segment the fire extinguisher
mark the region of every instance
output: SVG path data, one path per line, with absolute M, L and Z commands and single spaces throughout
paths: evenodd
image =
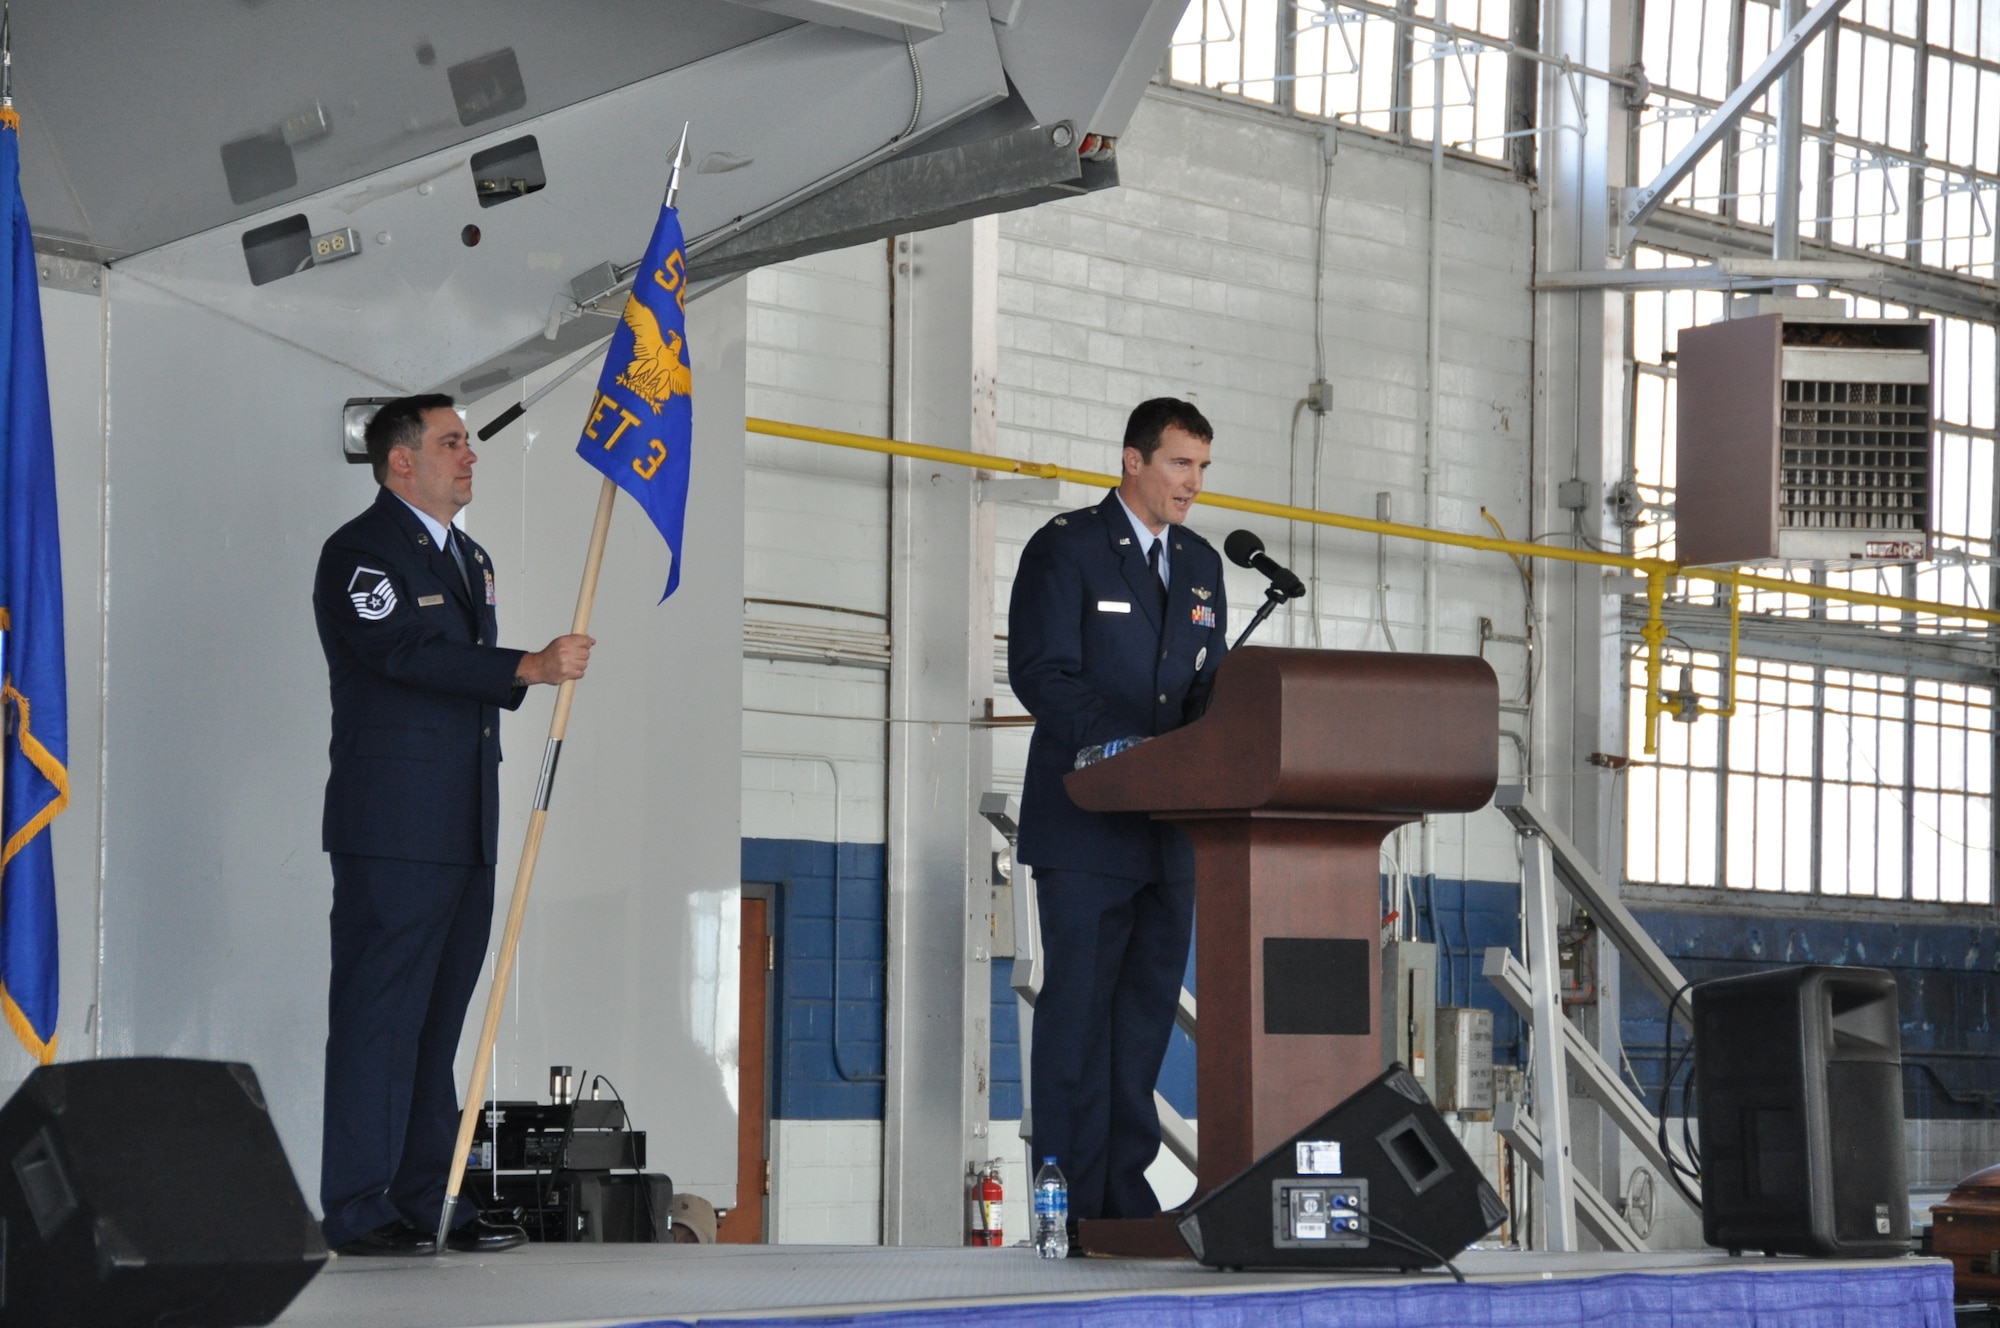
M 965 1242 L 967 1246 L 998 1247 L 1004 1244 L 1002 1210 L 1004 1195 L 998 1159 L 986 1163 L 983 1169 L 976 1163 L 970 1165 L 968 1183 L 968 1227 Z

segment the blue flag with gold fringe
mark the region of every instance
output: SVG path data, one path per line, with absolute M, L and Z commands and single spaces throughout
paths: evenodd
M 660 216 L 608 351 L 595 396 L 576 451 L 641 504 L 667 543 L 673 559 L 662 601 L 678 588 L 683 560 L 682 538 L 689 482 L 692 422 L 690 353 L 686 343 L 686 263 L 682 233 L 675 207 L 665 205 Z
M 0 224 L 6 228 L 0 292 L 0 392 L 0 498 L 0 643 L 0 706 L 5 715 L 4 792 L 0 797 L 0 1009 L 21 1041 L 45 1065 L 55 1058 L 59 979 L 54 875 L 49 826 L 69 803 L 64 625 L 53 441 L 33 239 L 19 183 L 19 121 L 13 109 L 0 107 Z

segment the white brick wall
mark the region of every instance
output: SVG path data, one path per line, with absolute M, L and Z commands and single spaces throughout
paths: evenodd
M 809 664 L 745 660 L 742 775 L 744 832 L 745 836 L 873 843 L 884 840 L 884 733 L 882 723 L 858 722 L 860 717 L 879 719 L 885 712 L 886 678 L 877 672 Z
M 880 1121 L 779 1121 L 772 1122 L 770 1238 L 774 1244 L 870 1245 L 880 1243 L 882 1132 Z
M 846 632 L 883 633 L 887 629 L 887 461 L 879 456 L 758 435 L 746 436 L 746 620 Z M 884 836 L 884 741 L 880 720 L 886 713 L 886 673 L 862 667 L 746 659 L 744 666 L 743 834 L 749 837 L 835 839 L 837 770 L 839 835 L 849 842 L 881 842 Z M 887 263 L 883 245 L 877 244 L 816 256 L 749 274 L 748 409 L 752 415 L 870 434 L 884 433 L 888 416 Z M 754 756 L 759 752 L 823 756 L 836 762 L 836 772 L 815 761 Z

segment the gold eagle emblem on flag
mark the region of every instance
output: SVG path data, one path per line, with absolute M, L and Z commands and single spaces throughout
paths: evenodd
M 631 360 L 615 381 L 646 401 L 655 415 L 660 414 L 665 403 L 675 394 L 691 395 L 691 373 L 683 358 L 684 341 L 680 334 L 671 330 L 663 332 L 654 313 L 634 296 L 624 306 L 623 321 L 633 331 L 633 351 Z

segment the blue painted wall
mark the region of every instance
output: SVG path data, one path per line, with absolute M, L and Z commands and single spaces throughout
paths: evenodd
M 1697 982 L 1779 966 L 1810 963 L 1863 965 L 1888 969 L 1897 980 L 1905 1074 L 1905 1115 L 1911 1119 L 1961 1119 L 2000 1114 L 2000 1034 L 1995 1027 L 1995 983 L 2000 971 L 2000 929 L 1992 925 L 1791 919 L 1704 909 L 1697 911 L 1647 911 L 1637 916 L 1689 980 Z M 1621 1037 L 1650 1103 L 1657 1110 L 1667 1031 L 1664 1004 L 1625 965 Z
M 784 1119 L 880 1119 L 882 1107 L 885 899 L 883 846 L 812 841 L 745 839 L 742 880 L 772 886 L 775 947 L 772 1116 Z M 1992 925 L 1789 920 L 1717 909 L 1643 912 L 1639 918 L 1691 980 L 1701 980 L 1787 964 L 1844 963 L 1887 967 L 1898 977 L 1906 1071 L 1906 1114 L 1913 1119 L 2000 1115 L 2000 1028 L 1996 1028 L 1996 982 L 2000 982 L 2000 929 Z M 1488 946 L 1518 948 L 1518 887 L 1510 882 L 1412 879 L 1417 937 L 1439 945 L 1438 1003 L 1487 1007 L 1494 1012 L 1495 1057 L 1502 1064 L 1520 1064 L 1521 1022 L 1478 971 Z M 1009 985 L 1011 961 L 992 964 L 990 1094 L 992 1119 L 1019 1119 L 1022 1106 L 1018 1005 Z M 1623 982 L 1622 1034 L 1628 1056 L 1650 1103 L 1656 1104 L 1665 1048 L 1664 1006 L 1627 968 Z M 1160 1090 L 1183 1116 L 1198 1117 L 1193 1044 L 1176 1028 L 1162 1072 Z M 1196 989 L 1191 958 L 1186 985 Z
M 993 1120 L 1019 1120 L 1022 1114 L 1023 1092 L 1020 1058 L 1020 1002 L 1010 985 L 1013 963 L 1012 959 L 999 959 L 992 962 L 989 1082 L 989 1118 Z
M 772 993 L 774 1036 L 771 1043 L 771 1116 L 778 1119 L 878 1119 L 882 1116 L 884 1051 L 885 846 L 832 843 L 802 840 L 746 839 L 742 841 L 742 881 L 773 887 L 772 929 L 776 960 Z

